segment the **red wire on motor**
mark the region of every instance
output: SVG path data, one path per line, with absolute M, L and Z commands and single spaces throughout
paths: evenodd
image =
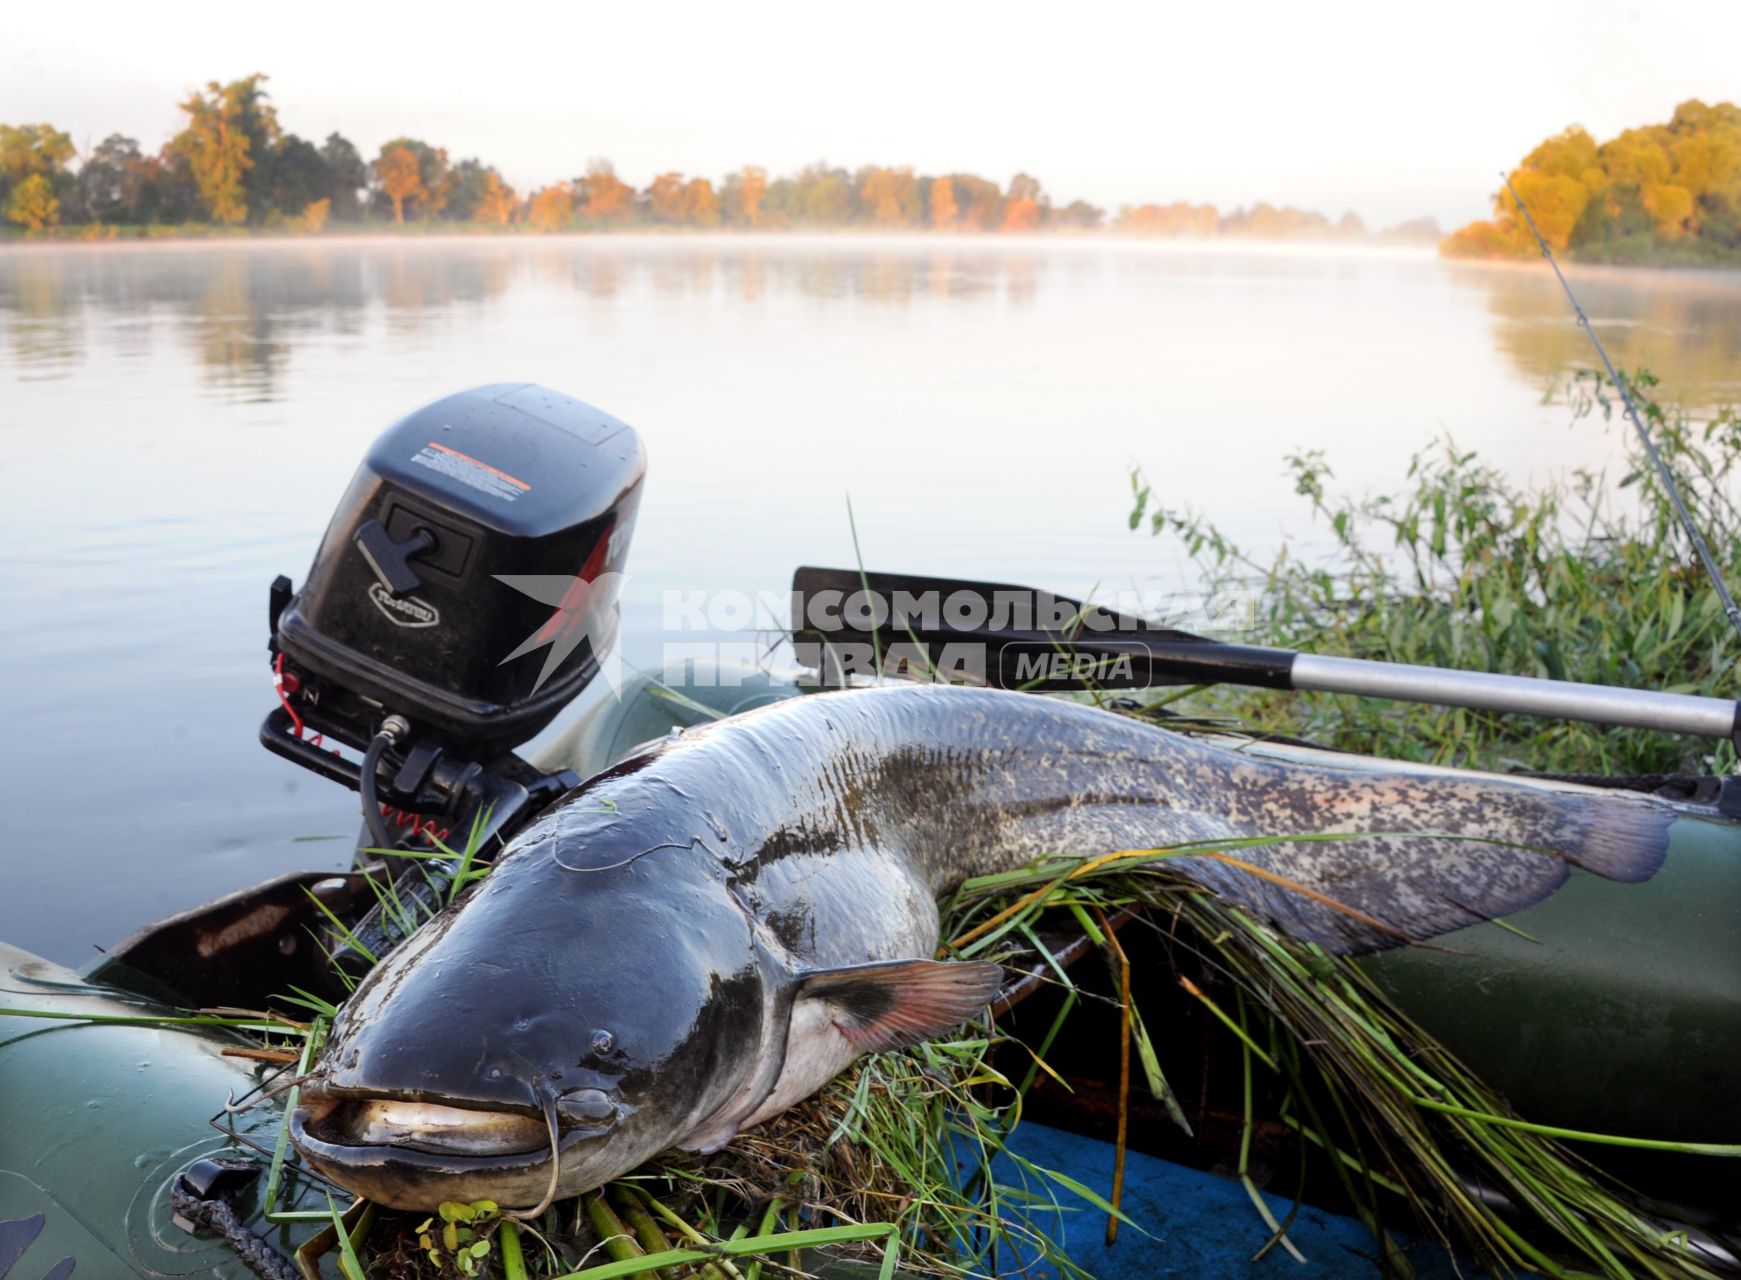
M 273 668 L 273 681 L 277 695 L 282 705 L 291 719 L 295 737 L 299 740 L 303 737 L 304 729 L 303 721 L 288 697 L 285 688 L 285 679 L 283 670 L 284 656 L 281 652 L 276 658 Z
M 275 659 L 273 670 L 273 680 L 275 689 L 283 707 L 291 719 L 295 737 L 300 741 L 303 737 L 306 726 L 293 704 L 286 689 L 286 681 L 295 681 L 294 673 L 288 676 L 283 672 L 284 656 L 281 652 Z M 309 738 L 310 745 L 319 748 L 324 746 L 324 735 L 316 731 Z M 337 748 L 327 748 L 336 756 L 342 756 L 342 752 Z
M 413 839 L 423 834 L 444 842 L 451 834 L 451 827 L 439 829 L 433 819 L 427 819 L 382 803 L 381 813 L 398 828 L 411 827 Z M 273 668 L 273 682 L 282 706 L 290 717 L 295 737 L 301 741 L 305 732 L 305 725 L 287 693 L 285 685 L 284 656 L 281 652 L 275 660 Z M 323 746 L 323 734 L 315 733 L 309 738 L 310 744 L 318 748 Z M 336 747 L 330 749 L 336 756 L 342 754 Z

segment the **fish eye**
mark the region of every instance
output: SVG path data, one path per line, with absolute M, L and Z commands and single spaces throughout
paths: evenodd
M 613 1033 L 607 1029 L 600 1029 L 593 1030 L 590 1041 L 590 1050 L 592 1054 L 600 1056 L 608 1055 L 614 1050 L 616 1043 Z

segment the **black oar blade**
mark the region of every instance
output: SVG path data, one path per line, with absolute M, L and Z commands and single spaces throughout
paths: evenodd
M 819 668 L 831 684 L 853 674 L 889 673 L 944 678 L 1008 689 L 1047 691 L 1094 689 L 1112 690 L 1225 681 L 1286 689 L 1293 654 L 1222 643 L 1038 589 L 1002 583 L 806 566 L 796 569 L 793 581 L 794 637 L 801 663 Z

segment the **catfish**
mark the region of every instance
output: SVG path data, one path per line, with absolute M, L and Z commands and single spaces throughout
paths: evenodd
M 293 1142 L 310 1165 L 343 1187 L 389 1206 L 426 1211 L 448 1200 L 535 1207 L 605 1184 L 671 1147 L 708 1152 L 813 1094 L 861 1055 L 913 1045 L 982 1015 L 1001 987 L 998 964 L 939 959 L 939 901 L 968 878 L 1058 858 L 1187 846 L 1160 865 L 1293 936 L 1346 956 L 1417 942 L 1534 905 L 1565 883 L 1573 866 L 1619 881 L 1644 881 L 1662 864 L 1674 809 L 1652 799 L 1442 771 L 1269 760 L 1080 703 L 987 689 L 908 685 L 812 694 L 682 732 L 591 779 L 526 828 L 482 882 L 384 958 L 347 1001 L 291 1121 Z M 1228 841 L 1340 832 L 1340 839 L 1229 846 Z

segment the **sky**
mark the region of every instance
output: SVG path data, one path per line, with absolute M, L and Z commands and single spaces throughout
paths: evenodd
M 178 100 L 207 81 L 265 71 L 284 128 L 317 140 L 339 129 L 370 158 L 385 139 L 406 134 L 494 164 L 522 190 L 581 173 L 590 157 L 605 156 L 637 187 L 665 169 L 714 177 L 751 162 L 778 174 L 809 162 L 909 164 L 926 173 L 973 171 L 1005 183 L 1017 170 L 1036 174 L 1057 203 L 1080 197 L 1102 206 L 1183 199 L 1228 208 L 1268 199 L 1337 215 L 1349 208 L 1377 227 L 1428 214 L 1447 228 L 1486 214 L 1498 174 L 1545 136 L 1578 122 L 1603 139 L 1628 126 L 1665 120 L 1682 99 L 1741 100 L 1741 2 L 1694 0 L 1648 6 L 1636 0 L 1386 3 L 1031 4 L 885 0 L 873 6 L 818 3 L 598 3 L 582 0 L 392 6 L 307 0 L 291 5 L 155 5 L 94 0 L 76 7 L 11 5 L 0 41 L 0 122 L 53 122 L 83 147 L 120 131 L 155 149 L 179 127 Z

